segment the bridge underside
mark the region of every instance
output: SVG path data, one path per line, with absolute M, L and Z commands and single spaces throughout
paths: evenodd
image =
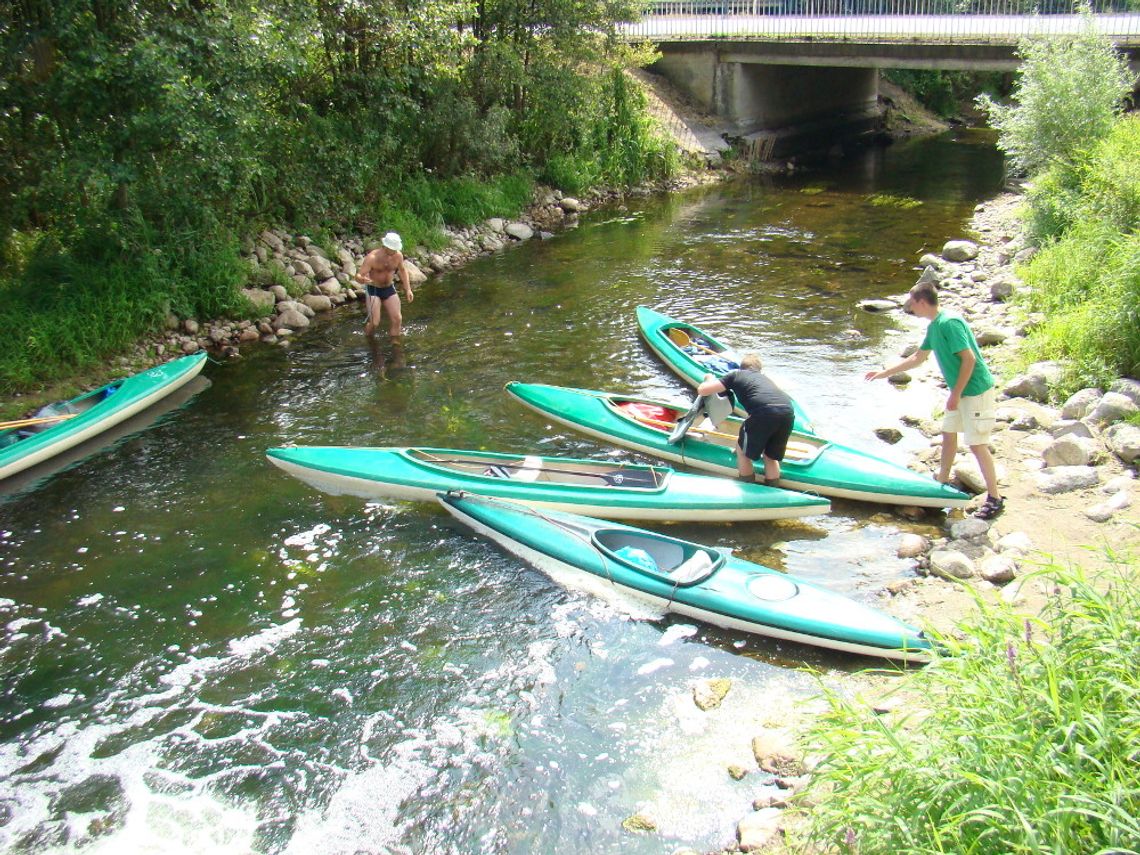
M 1015 71 L 1019 63 L 1014 46 L 989 43 L 928 44 L 900 41 L 819 41 L 786 39 L 778 41 L 719 40 L 702 41 L 661 41 L 658 45 L 661 57 L 652 68 L 708 111 L 728 121 L 739 136 L 754 142 L 753 154 L 763 159 L 779 158 L 841 142 L 879 129 L 881 121 L 877 102 L 880 67 Z M 1138 58 L 1135 50 L 1126 50 L 1135 70 Z
M 878 73 L 875 67 L 862 68 L 765 64 L 722 55 L 719 51 L 684 50 L 664 52 L 653 68 L 707 111 L 730 121 L 737 135 L 751 142 L 753 155 L 762 159 L 786 157 L 799 152 L 826 147 L 834 143 L 878 130 L 882 122 L 878 104 Z

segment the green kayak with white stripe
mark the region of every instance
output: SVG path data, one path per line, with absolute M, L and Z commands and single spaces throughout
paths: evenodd
M 7 423 L 8 429 L 0 430 L 0 479 L 6 478 L 50 458 L 99 434 L 122 422 L 180 388 L 199 374 L 207 358 L 205 352 L 179 358 L 123 379 L 114 381 L 63 403 L 52 405 L 31 418 Z
M 521 502 L 533 507 L 583 513 L 608 518 L 643 520 L 725 521 L 768 520 L 823 514 L 831 510 L 827 499 L 736 481 L 677 472 L 668 467 L 606 461 L 427 447 L 372 447 L 300 446 L 267 449 L 267 457 L 274 465 L 323 492 L 373 499 L 435 501 L 437 493 L 456 490 Z
M 659 533 L 574 514 L 539 511 L 513 503 L 458 493 L 440 494 L 439 501 L 455 518 L 564 585 L 600 595 L 615 591 L 638 598 L 658 609 L 691 617 L 723 628 L 859 654 L 908 661 L 926 661 L 932 646 L 919 630 L 883 612 L 811 582 L 733 556 L 721 550 Z
M 651 350 L 675 373 L 695 389 L 708 373 L 718 377 L 739 367 L 740 353 L 695 325 L 678 320 L 645 306 L 638 306 L 636 312 L 639 331 Z M 809 417 L 800 404 L 793 399 L 792 404 L 795 416 L 794 429 L 804 432 L 814 432 L 814 427 Z M 746 413 L 738 404 L 735 408 L 736 414 L 746 418 Z
M 632 396 L 539 384 L 508 383 L 505 390 L 514 398 L 544 416 L 596 438 L 694 468 L 734 477 L 736 473 L 735 449 L 742 420 L 732 415 L 719 425 L 712 425 L 706 420 L 690 428 L 676 444 L 668 442 L 677 420 L 686 414 L 689 404 L 671 403 Z M 781 467 L 780 487 L 831 497 L 892 504 L 931 507 L 965 507 L 971 499 L 968 494 L 893 462 L 804 432 L 794 431 Z

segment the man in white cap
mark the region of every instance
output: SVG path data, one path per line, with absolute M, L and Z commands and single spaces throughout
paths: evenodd
M 366 302 L 367 320 L 365 326 L 365 334 L 371 337 L 379 326 L 382 310 L 387 311 L 389 320 L 389 334 L 394 339 L 398 339 L 402 334 L 401 302 L 393 283 L 398 275 L 406 300 L 410 303 L 414 298 L 402 251 L 402 240 L 398 233 L 389 232 L 382 237 L 381 246 L 369 252 L 364 258 L 355 278 L 357 282 L 366 285 Z

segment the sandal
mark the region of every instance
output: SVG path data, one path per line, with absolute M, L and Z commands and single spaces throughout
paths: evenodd
M 973 515 L 975 519 L 990 520 L 995 518 L 1004 511 L 1004 498 L 997 498 L 988 495 L 986 499 L 983 503 Z

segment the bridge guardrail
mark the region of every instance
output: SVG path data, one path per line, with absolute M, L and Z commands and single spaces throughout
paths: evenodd
M 642 20 L 624 25 L 621 32 L 630 38 L 695 40 L 722 38 L 729 39 L 808 38 L 817 40 L 894 39 L 1012 43 L 1029 36 L 1078 33 L 1083 25 L 1070 0 L 652 0 Z M 1091 7 L 1096 28 L 1120 46 L 1140 47 L 1140 0 L 1093 0 Z

